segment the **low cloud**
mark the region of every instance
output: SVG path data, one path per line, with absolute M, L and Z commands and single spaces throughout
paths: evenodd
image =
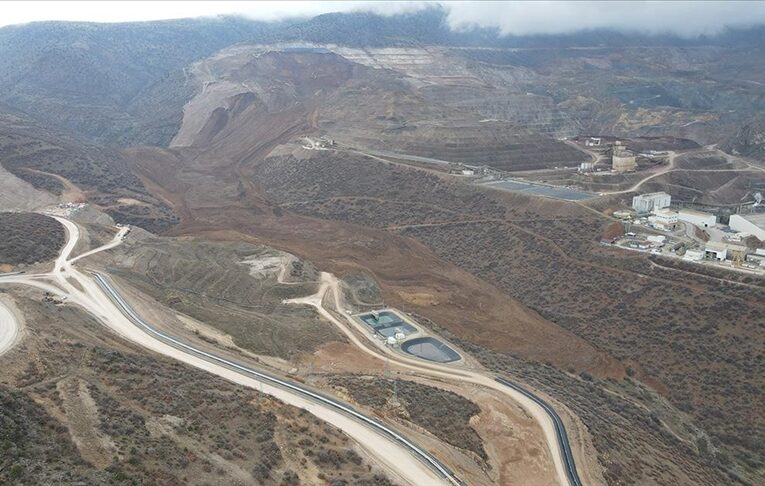
M 741 1 L 631 1 L 614 2 L 594 1 L 507 1 L 456 1 L 452 2 L 400 1 L 391 2 L 373 1 L 298 1 L 282 2 L 274 1 L 252 2 L 224 1 L 177 2 L 172 1 L 132 2 L 115 1 L 111 2 L 10 2 L 3 3 L 3 14 L 0 25 L 4 25 L 43 20 L 55 20 L 115 22 L 168 19 L 224 15 L 241 15 L 254 19 L 267 21 L 298 17 L 309 17 L 332 12 L 370 11 L 384 16 L 411 12 L 441 4 L 446 11 L 449 26 L 456 30 L 468 29 L 476 26 L 497 28 L 503 34 L 525 35 L 532 34 L 557 34 L 600 28 L 651 33 L 673 33 L 685 36 L 718 33 L 726 27 L 744 27 L 765 23 L 765 2 Z
M 533 34 L 559 34 L 591 29 L 611 29 L 630 32 L 659 33 L 672 33 L 688 37 L 703 34 L 715 34 L 729 27 L 746 27 L 765 24 L 765 2 L 735 1 L 647 1 L 613 2 L 585 1 L 578 2 L 537 1 L 533 2 L 443 2 L 449 13 L 448 17 L 450 26 L 458 30 L 477 26 L 498 28 L 502 34 L 524 35 Z

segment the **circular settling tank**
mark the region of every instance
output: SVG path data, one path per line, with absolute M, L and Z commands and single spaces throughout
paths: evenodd
M 435 338 L 431 337 L 420 337 L 405 342 L 401 345 L 401 349 L 407 353 L 426 360 L 443 363 L 453 362 L 462 358 L 459 354 L 447 345 Z

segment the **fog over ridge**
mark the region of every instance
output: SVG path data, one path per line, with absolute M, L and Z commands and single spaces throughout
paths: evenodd
M 238 15 L 257 20 L 271 21 L 292 18 L 308 18 L 323 14 L 338 12 L 369 12 L 385 16 L 410 13 L 427 8 L 443 8 L 450 28 L 457 31 L 480 27 L 496 28 L 503 35 L 565 34 L 585 30 L 602 29 L 649 34 L 674 34 L 685 37 L 716 34 L 728 27 L 748 27 L 765 24 L 765 2 L 749 1 L 643 1 L 618 2 L 584 1 L 506 1 L 445 1 L 439 2 L 417 1 L 388 2 L 374 1 L 339 1 L 252 2 L 220 1 L 185 2 L 165 1 L 143 2 L 5 2 L 0 26 L 46 20 L 113 22 L 172 19 L 226 15 Z
M 651 34 L 670 33 L 686 37 L 717 34 L 727 27 L 748 27 L 765 24 L 765 2 L 733 1 L 729 2 L 655 1 L 608 2 L 594 1 L 568 2 L 553 1 L 537 1 L 533 2 L 449 2 L 444 5 L 448 12 L 449 25 L 456 30 L 477 26 L 498 28 L 502 34 L 524 35 L 539 34 L 560 34 L 593 29 L 607 29 L 627 32 L 632 31 Z

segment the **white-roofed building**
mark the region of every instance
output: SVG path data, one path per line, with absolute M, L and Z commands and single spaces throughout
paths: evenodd
M 632 206 L 638 213 L 648 213 L 655 210 L 670 207 L 671 196 L 664 192 L 655 192 L 653 193 L 642 194 L 633 197 Z
M 711 259 L 715 259 L 719 261 L 724 261 L 727 257 L 728 248 L 725 244 L 713 242 L 708 242 L 705 248 L 705 257 Z
M 703 228 L 716 226 L 716 216 L 713 214 L 691 209 L 680 209 L 678 212 L 678 220 L 692 224 Z
M 765 241 L 765 213 L 759 214 L 742 215 L 736 214 L 730 216 L 729 224 L 730 228 L 736 231 L 750 234 L 762 241 Z
M 672 230 L 676 227 L 678 220 L 678 213 L 667 208 L 663 208 L 654 210 L 653 214 L 648 217 L 648 221 L 654 228 L 667 231 Z

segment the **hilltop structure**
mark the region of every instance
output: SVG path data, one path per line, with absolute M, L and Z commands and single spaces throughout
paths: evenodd
M 612 162 L 612 169 L 616 172 L 627 172 L 634 171 L 637 167 L 636 156 L 618 141 L 617 141 L 613 147 Z

